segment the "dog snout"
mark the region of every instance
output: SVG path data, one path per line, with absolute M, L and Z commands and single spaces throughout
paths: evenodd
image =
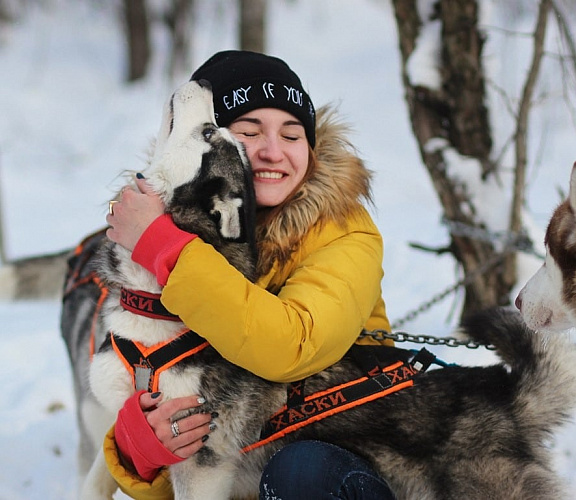
M 211 84 L 208 80 L 202 79 L 201 79 L 196 82 L 200 85 L 200 87 L 210 90 L 212 90 L 212 88 Z

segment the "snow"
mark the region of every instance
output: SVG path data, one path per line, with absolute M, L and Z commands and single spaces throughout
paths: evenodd
M 420 0 L 417 5 L 420 18 L 424 20 L 417 38 L 415 48 L 409 57 L 407 63 L 407 73 L 411 86 L 423 86 L 435 91 L 441 90 L 442 79 L 440 73 L 441 41 L 441 36 L 442 24 L 439 18 L 434 18 L 435 2 L 430 0 Z
M 123 42 L 113 4 L 64 0 L 18 3 L 19 22 L 0 28 L 0 65 L 3 69 L 0 99 L 0 194 L 7 257 L 14 258 L 59 250 L 76 244 L 85 235 L 102 226 L 110 195 L 122 184 L 121 171 L 141 166 L 149 140 L 157 132 L 164 100 L 187 75 L 174 82 L 161 74 L 166 62 L 167 34 L 157 27 L 154 32 L 153 76 L 129 87 L 121 82 L 124 74 Z M 285 59 L 298 72 L 316 105 L 338 102 L 342 116 L 354 126 L 353 141 L 375 174 L 373 213 L 386 241 L 384 294 L 391 319 L 394 323 L 460 278 L 451 258 L 411 250 L 409 242 L 443 247 L 449 240 L 436 196 L 421 161 L 411 131 L 401 85 L 398 46 L 391 6 L 371 0 L 321 0 L 302 2 L 270 1 L 269 52 Z M 75 499 L 77 434 L 71 376 L 64 346 L 59 336 L 59 302 L 45 302 L 0 303 L 1 332 L 0 373 L 4 386 L 0 417 L 0 500 Z M 559 199 L 558 188 L 566 190 L 571 167 L 576 157 L 575 125 L 562 98 L 565 86 L 574 94 L 574 76 L 562 74 L 549 57 L 539 89 L 539 104 L 531 113 L 527 214 L 527 226 L 540 253 L 544 228 Z M 500 112 L 491 116 L 496 132 L 495 151 L 501 151 L 505 165 L 512 165 L 510 149 L 505 148 L 511 129 L 510 105 L 497 89 L 512 89 L 512 104 L 517 101 L 531 52 L 530 38 L 513 36 L 506 26 L 527 32 L 532 29 L 534 8 L 508 12 L 501 2 L 489 1 L 482 14 L 489 37 L 485 50 L 491 81 L 490 106 Z M 227 0 L 199 2 L 193 67 L 218 50 L 234 47 L 235 33 Z M 402 327 L 407 332 L 451 336 L 462 300 L 461 292 L 432 306 Z M 572 497 L 576 498 L 576 423 L 571 423 L 553 442 L 557 470 L 571 483 Z M 433 351 L 444 361 L 483 365 L 493 360 L 487 351 L 433 347 Z M 498 221 L 501 190 L 481 192 L 486 216 Z M 534 256 L 520 256 L 520 286 L 542 262 Z M 503 21 L 501 8 L 509 15 Z

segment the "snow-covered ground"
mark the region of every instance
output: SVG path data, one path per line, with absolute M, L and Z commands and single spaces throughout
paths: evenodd
M 156 29 L 154 71 L 148 80 L 131 86 L 123 85 L 123 45 L 118 22 L 109 3 L 51 0 L 21 3 L 22 14 L 17 24 L 0 27 L 0 65 L 2 72 L 0 99 L 0 198 L 8 259 L 58 250 L 74 245 L 85 235 L 103 225 L 107 201 L 120 182 L 117 176 L 125 168 L 139 168 L 149 139 L 156 133 L 164 100 L 181 81 L 170 81 L 160 74 L 165 62 L 166 36 Z M 440 222 L 441 212 L 410 131 L 399 73 L 400 66 L 395 26 L 389 3 L 372 0 L 319 0 L 298 2 L 270 1 L 270 52 L 284 58 L 299 73 L 317 105 L 337 101 L 343 116 L 355 126 L 354 142 L 376 175 L 374 213 L 386 242 L 384 294 L 393 323 L 456 281 L 453 260 L 412 250 L 408 241 L 439 247 L 448 241 L 446 229 Z M 71 379 L 65 349 L 59 337 L 59 305 L 57 301 L 0 304 L 1 331 L 0 378 L 4 383 L 0 415 L 0 500 L 63 500 L 75 498 L 75 449 L 77 440 Z M 575 126 L 557 95 L 563 84 L 574 95 L 575 83 L 550 65 L 542 78 L 542 94 L 547 96 L 546 104 L 534 109 L 531 136 L 528 209 L 533 227 L 542 234 L 549 216 L 559 199 L 557 188 L 566 189 L 570 169 L 576 157 Z M 496 29 L 498 1 L 485 0 L 485 18 L 491 38 L 485 48 L 493 81 L 517 90 L 525 75 L 530 37 L 512 37 L 508 31 Z M 200 2 L 195 38 L 195 66 L 217 50 L 236 47 L 229 7 L 235 2 L 220 0 Z M 460 298 L 450 297 L 402 327 L 408 332 L 450 336 L 458 311 Z M 570 482 L 576 499 L 576 424 L 570 424 L 554 443 L 557 470 Z M 434 352 L 447 361 L 474 364 L 490 363 L 491 355 L 483 350 L 434 348 Z M 522 258 L 522 283 L 541 263 L 534 257 Z M 505 111 L 491 118 L 498 130 L 503 130 L 509 120 Z M 529 32 L 534 21 L 517 22 L 516 28 Z M 536 247 L 543 251 L 540 237 Z

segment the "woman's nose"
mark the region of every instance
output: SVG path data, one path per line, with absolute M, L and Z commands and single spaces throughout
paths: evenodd
M 270 137 L 266 137 L 262 143 L 259 150 L 259 154 L 261 159 L 266 160 L 272 162 L 278 162 L 282 160 L 283 156 L 281 146 L 276 138 Z

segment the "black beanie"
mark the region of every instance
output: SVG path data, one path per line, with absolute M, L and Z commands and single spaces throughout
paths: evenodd
M 241 115 L 256 109 L 269 107 L 284 110 L 299 119 L 303 124 L 308 142 L 313 149 L 315 145 L 315 112 L 314 107 L 299 78 L 282 59 L 249 51 L 224 51 L 215 54 L 193 73 L 191 80 L 208 80 L 212 87 L 216 120 L 219 126 L 226 127 Z

